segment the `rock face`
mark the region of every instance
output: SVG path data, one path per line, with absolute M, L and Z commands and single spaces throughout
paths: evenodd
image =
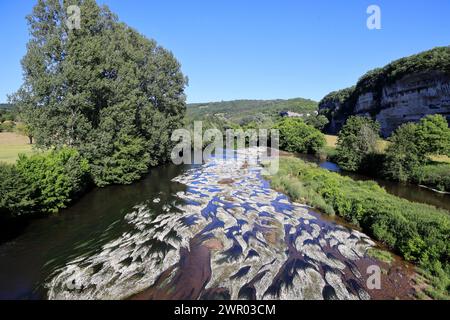
M 432 114 L 441 114 L 446 117 L 450 124 L 450 76 L 444 72 L 438 71 L 433 71 L 408 74 L 392 84 L 384 85 L 378 90 L 371 91 L 357 95 L 353 101 L 355 102 L 347 101 L 343 102 L 338 100 L 330 101 L 326 101 L 320 104 L 319 108 L 321 111 L 330 110 L 330 124 L 328 128 L 329 132 L 336 135 L 349 116 L 354 115 L 371 117 L 379 122 L 381 126 L 381 134 L 385 137 L 389 136 L 395 129 L 404 123 L 409 122 L 416 122 L 427 115 Z

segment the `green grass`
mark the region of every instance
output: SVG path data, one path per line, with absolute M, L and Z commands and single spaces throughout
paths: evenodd
M 390 264 L 393 260 L 393 255 L 388 251 L 376 248 L 372 248 L 367 251 L 368 256 L 369 256 L 380 261 Z
M 274 175 L 267 177 L 271 182 L 273 188 L 286 194 L 296 201 L 308 204 L 317 209 L 328 214 L 335 214 L 355 225 L 361 227 L 363 231 L 382 243 L 388 248 L 425 270 L 432 285 L 429 295 L 435 298 L 450 298 L 450 266 L 449 262 L 450 242 L 450 216 L 446 210 L 441 210 L 429 205 L 411 202 L 389 194 L 374 181 L 356 181 L 295 158 L 280 158 L 279 171 Z
M 433 155 L 432 157 L 431 155 L 431 160 L 435 162 L 442 163 L 450 163 L 450 157 L 445 155 Z
M 12 132 L 0 132 L 0 162 L 11 164 L 13 164 L 17 161 L 19 154 L 24 154 L 29 155 L 34 152 L 32 147 L 29 143 L 28 138 L 22 135 Z
M 8 163 L 9 164 L 13 164 L 17 161 L 19 154 L 24 154 L 29 155 L 33 153 L 32 146 L 30 145 L 0 145 L 0 162 Z

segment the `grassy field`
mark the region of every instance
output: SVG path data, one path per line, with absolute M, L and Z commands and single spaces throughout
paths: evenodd
M 450 163 L 450 157 L 443 155 L 434 155 L 436 156 L 432 156 L 431 159 L 436 162 L 445 163 Z
M 325 135 L 327 146 L 330 147 L 335 148 L 337 143 L 337 136 L 331 135 Z
M 15 163 L 18 158 L 18 154 L 32 154 L 33 152 L 32 147 L 29 143 L 28 137 L 14 133 L 6 132 L 2 132 L 0 135 L 0 162 L 3 162 L 11 164 Z
M 325 135 L 326 140 L 328 148 L 329 147 L 336 148 L 338 137 L 334 135 Z M 389 142 L 385 140 L 380 139 L 378 142 L 378 148 L 380 152 L 383 152 L 388 146 Z

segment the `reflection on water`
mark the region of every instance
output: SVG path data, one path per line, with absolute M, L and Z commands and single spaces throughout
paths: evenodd
M 306 161 L 318 164 L 321 167 L 334 172 L 338 172 L 355 180 L 364 181 L 370 180 L 375 181 L 389 193 L 402 198 L 415 202 L 424 203 L 448 210 L 450 211 L 450 194 L 443 194 L 412 184 L 405 184 L 367 176 L 341 170 L 339 166 L 332 162 L 321 160 L 314 156 L 303 154 L 296 154 L 296 156 Z
M 271 189 L 268 182 L 261 178 L 260 167 L 251 165 L 240 157 L 232 161 L 215 159 L 202 166 L 193 167 L 168 165 L 153 169 L 147 178 L 130 186 L 118 186 L 94 190 L 60 215 L 30 223 L 22 235 L 7 243 L 0 245 L 0 298 L 15 299 L 117 299 L 121 298 L 142 299 L 332 299 L 407 298 L 411 292 L 408 275 L 396 267 L 395 272 L 386 271 L 382 291 L 371 291 L 366 288 L 367 265 L 380 263 L 366 256 L 366 251 L 375 244 L 371 239 L 362 233 L 322 217 L 304 205 L 292 202 L 285 196 Z
M 46 285 L 49 299 L 114 299 L 121 298 L 144 299 L 326 299 L 370 299 L 374 295 L 367 287 L 367 265 L 379 263 L 366 256 L 367 250 L 375 244 L 369 237 L 359 232 L 324 219 L 304 205 L 290 202 L 287 197 L 271 189 L 267 181 L 261 178 L 261 167 L 250 165 L 244 156 L 257 154 L 258 149 L 252 149 L 236 159 L 229 160 L 215 159 L 202 166 L 189 170 L 173 180 L 187 186 L 186 190 L 177 192 L 172 202 L 162 202 L 159 197 L 136 206 L 125 215 L 124 220 L 131 227 L 93 253 L 89 252 L 70 260 L 51 275 Z M 393 275 L 386 276 L 384 298 L 407 297 L 411 290 L 397 291 L 393 284 L 408 283 L 409 278 L 398 272 Z M 148 203 L 166 203 L 162 208 L 150 207 Z
M 186 190 L 186 186 L 170 181 L 187 169 L 182 166 L 167 165 L 153 169 L 145 179 L 130 186 L 114 186 L 102 189 L 95 189 L 81 199 L 70 208 L 55 216 L 31 222 L 22 233 L 22 235 L 9 242 L 0 245 L 0 299 L 29 299 L 46 298 L 46 291 L 41 285 L 55 269 L 62 266 L 67 262 L 83 254 L 94 254 L 110 241 L 117 238 L 131 227 L 123 219 L 127 213 L 132 212 L 136 205 L 140 204 L 159 210 L 163 205 L 181 201 L 174 195 L 178 192 Z M 154 203 L 149 200 L 156 198 L 161 199 L 160 203 Z

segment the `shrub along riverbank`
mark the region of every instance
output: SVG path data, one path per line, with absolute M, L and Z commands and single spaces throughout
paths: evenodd
M 375 174 L 389 180 L 418 184 L 442 191 L 450 192 L 450 164 L 436 163 L 435 155 L 450 155 L 450 131 L 446 119 L 440 115 L 430 115 L 423 118 L 417 123 L 408 123 L 401 126 L 393 133 L 384 149 L 380 149 L 379 123 L 365 117 L 353 116 L 348 119 L 339 134 L 335 151 L 325 150 L 330 160 L 336 162 L 342 169 L 353 172 L 359 172 L 370 176 Z
M 352 223 L 360 227 L 367 233 L 401 255 L 407 260 L 415 263 L 423 269 L 426 276 L 431 280 L 432 288 L 426 292 L 434 298 L 448 298 L 450 294 L 450 216 L 448 212 L 428 205 L 410 202 L 389 194 L 375 182 L 367 182 L 356 181 L 294 158 L 280 158 L 280 169 L 276 175 L 268 177 L 271 181 L 272 187 L 285 193 L 295 200 L 306 203 L 329 214 L 337 214 Z
M 54 150 L 50 152 L 38 154 L 30 156 L 21 155 L 16 165 L 0 164 L 0 219 L 6 219 L 23 216 L 28 216 L 56 212 L 60 209 L 64 208 L 71 202 L 83 193 L 90 183 L 90 167 L 87 161 L 74 149 L 64 148 L 57 151 Z

